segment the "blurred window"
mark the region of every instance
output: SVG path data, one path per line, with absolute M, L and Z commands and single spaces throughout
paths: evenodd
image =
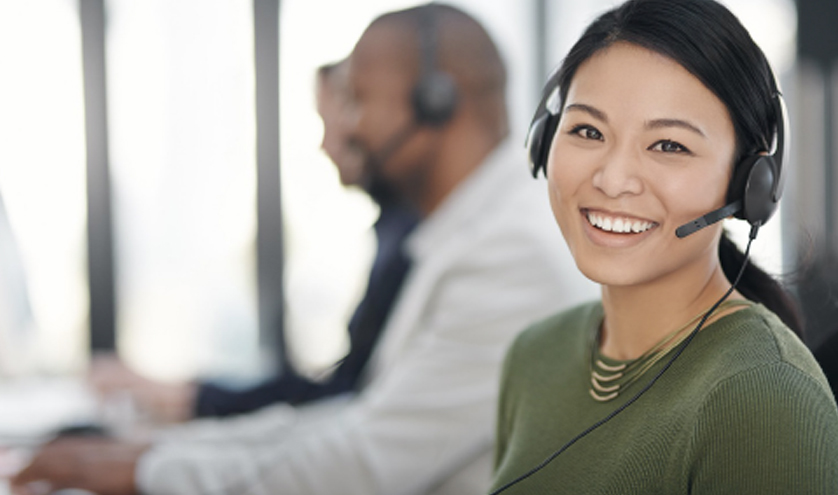
M 206 373 L 245 375 L 258 372 L 259 362 L 255 274 L 255 123 L 252 4 L 248 1 L 162 0 L 108 0 L 107 5 L 107 75 L 109 94 L 110 156 L 114 209 L 118 323 L 118 346 L 124 357 L 138 368 L 158 378 L 183 378 Z
M 15 293 L 16 300 L 29 298 L 34 319 L 34 329 L 0 328 L 0 333 L 15 334 L 11 344 L 16 348 L 5 351 L 31 370 L 53 373 L 77 370 L 84 365 L 87 355 L 87 318 L 85 150 L 80 27 L 76 2 L 67 0 L 11 1 L 0 1 L 0 121 L 0 187 L 16 247 L 9 246 L 10 238 L 3 236 L 4 254 L 19 252 L 22 265 L 19 275 L 25 275 L 29 293 Z
M 255 266 L 256 178 L 252 0 L 107 0 L 107 76 L 119 349 L 131 364 L 157 378 L 183 378 L 201 374 L 256 376 L 266 363 L 259 348 Z M 81 369 L 87 357 L 88 298 L 86 256 L 86 211 L 83 85 L 77 0 L 0 1 L 0 179 L 0 189 L 25 273 L 36 331 L 27 332 L 34 342 L 31 362 L 40 370 L 59 372 Z M 319 148 L 322 127 L 314 103 L 314 76 L 317 66 L 346 57 L 366 26 L 380 13 L 421 3 L 413 0 L 283 0 L 280 5 L 280 105 L 282 188 L 285 251 L 286 336 L 295 364 L 312 373 L 327 366 L 346 351 L 345 325 L 363 290 L 374 247 L 370 230 L 377 208 L 359 191 L 342 187 L 332 164 Z M 534 23 L 537 2 L 460 0 L 451 2 L 474 14 L 497 40 L 510 72 L 508 99 L 513 138 L 521 142 L 537 95 Z M 795 11 L 793 0 L 730 0 L 726 3 L 742 18 L 782 76 L 794 65 Z M 614 1 L 577 2 L 545 0 L 548 70 L 558 63 L 585 25 Z M 781 225 L 777 214 L 754 247 L 754 255 L 769 271 L 782 271 Z M 741 221 L 730 226 L 742 231 Z

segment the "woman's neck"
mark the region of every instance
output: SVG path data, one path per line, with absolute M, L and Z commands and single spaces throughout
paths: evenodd
M 694 267 L 692 277 L 682 272 L 641 285 L 629 286 L 602 286 L 602 298 L 605 317 L 601 331 L 600 349 L 603 354 L 614 359 L 623 360 L 635 359 L 652 347 L 668 334 L 710 308 L 731 287 L 719 265 L 715 263 L 711 268 Z M 712 315 L 707 323 L 730 311 Z M 735 291 L 729 298 L 742 298 Z

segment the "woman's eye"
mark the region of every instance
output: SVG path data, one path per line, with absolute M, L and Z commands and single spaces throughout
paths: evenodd
M 677 142 L 669 140 L 661 140 L 652 145 L 649 149 L 653 151 L 657 151 L 667 153 L 679 153 L 690 154 L 691 152 L 689 149 Z
M 602 140 L 603 138 L 602 134 L 595 128 L 588 125 L 580 125 L 576 126 L 570 130 L 569 134 L 574 135 L 581 137 L 585 139 L 596 140 Z

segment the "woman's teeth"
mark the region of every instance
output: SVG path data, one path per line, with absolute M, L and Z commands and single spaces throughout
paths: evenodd
M 641 220 L 636 220 L 625 218 L 608 216 L 592 212 L 587 212 L 587 218 L 591 225 L 608 232 L 623 233 L 640 233 L 648 230 L 655 226 L 655 223 Z

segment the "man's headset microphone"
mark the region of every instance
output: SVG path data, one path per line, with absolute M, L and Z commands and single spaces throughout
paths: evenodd
M 742 265 L 730 288 L 707 312 L 658 373 L 638 392 L 623 404 L 564 444 L 533 468 L 494 491 L 490 495 L 498 494 L 538 472 L 575 443 L 612 419 L 635 402 L 652 387 L 657 380 L 668 370 L 701 329 L 709 317 L 734 290 L 746 268 L 751 244 L 760 228 L 770 218 L 777 208 L 784 186 L 783 165 L 788 156 L 787 137 L 788 119 L 785 104 L 781 94 L 776 93 L 773 103 L 777 117 L 774 151 L 770 154 L 757 154 L 746 156 L 735 167 L 729 186 L 725 205 L 677 228 L 674 234 L 679 238 L 687 237 L 701 229 L 730 216 L 747 221 L 751 227 Z M 546 84 L 541 101 L 532 120 L 526 143 L 531 174 L 536 178 L 541 171 L 546 177 L 549 152 L 561 115 L 560 89 L 557 82 L 557 73 Z
M 415 132 L 424 127 L 440 128 L 450 121 L 456 110 L 459 97 L 455 81 L 452 76 L 438 67 L 437 54 L 437 40 L 438 34 L 436 5 L 432 3 L 419 7 L 419 25 L 418 25 L 420 65 L 420 76 L 411 91 L 410 100 L 412 111 L 412 119 L 394 132 L 378 150 L 367 150 L 367 165 L 375 170 L 379 170 L 408 140 Z

